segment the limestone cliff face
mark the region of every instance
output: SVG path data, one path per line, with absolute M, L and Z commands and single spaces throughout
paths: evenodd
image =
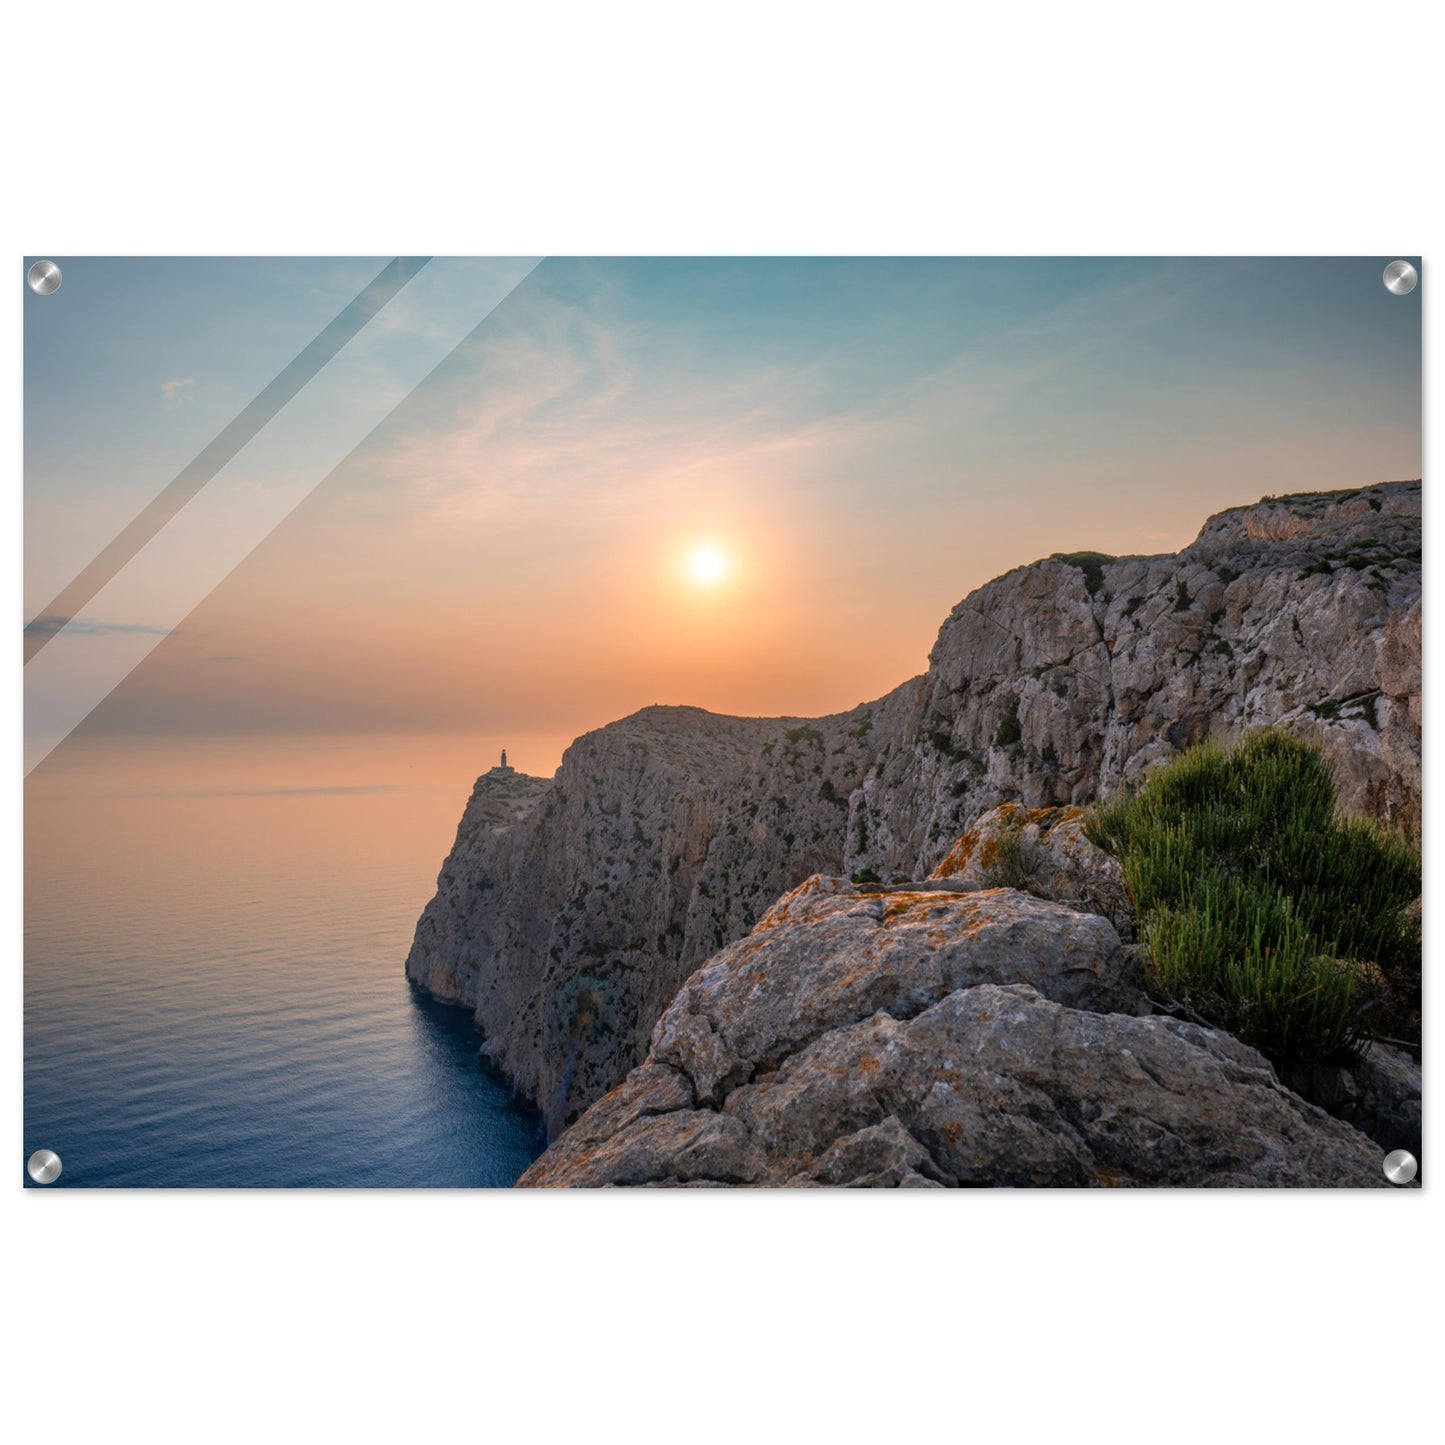
M 725 943 L 745 933 L 780 894 L 817 871 L 836 871 L 842 863 L 849 798 L 877 759 L 877 738 L 899 736 L 909 688 L 882 703 L 817 720 L 728 718 L 689 708 L 653 707 L 577 740 L 567 751 L 555 780 L 480 778 L 407 960 L 407 975 L 435 995 L 471 1005 L 493 1056 L 521 1090 L 543 1107 L 554 1130 L 623 1077 L 645 1052 L 651 1026 L 695 967 Z
M 438 879 L 438 890 L 419 920 L 407 966 L 408 975 L 438 997 L 475 1006 L 483 981 L 482 962 L 502 959 L 516 938 L 513 912 L 499 904 L 498 884 L 516 872 L 520 845 L 527 835 L 526 823 L 533 818 L 553 786 L 550 780 L 535 778 L 511 770 L 504 776 L 496 770 L 478 779 L 464 811 L 452 850 Z
M 845 873 L 872 866 L 881 876 L 925 874 L 976 815 L 1003 801 L 1034 807 L 1078 803 L 1137 780 L 1155 764 L 1198 740 L 1280 723 L 1321 742 L 1336 771 L 1343 806 L 1418 828 L 1421 808 L 1420 747 L 1421 486 L 1407 482 L 1264 501 L 1210 518 L 1195 543 L 1176 555 L 1108 559 L 1092 553 L 1040 561 L 991 581 L 958 604 L 941 630 L 918 694 L 916 720 L 883 749 L 883 764 L 852 800 Z
M 577 740 L 554 779 L 481 778 L 406 961 L 408 977 L 435 994 L 471 1005 L 493 1056 L 559 1129 L 644 1060 L 652 1028 L 701 962 L 751 929 L 778 897 L 816 873 L 924 879 L 974 818 L 998 804 L 1073 805 L 1140 778 L 1150 766 L 1202 738 L 1280 722 L 1320 740 L 1335 766 L 1344 805 L 1417 827 L 1420 815 L 1420 483 L 1275 499 L 1220 514 L 1177 556 L 1049 559 L 1013 571 L 970 594 L 942 626 L 927 672 L 875 703 L 823 720 L 725 718 L 688 708 L 651 708 Z

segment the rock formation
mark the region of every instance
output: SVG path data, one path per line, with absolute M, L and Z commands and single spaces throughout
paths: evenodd
M 690 979 L 658 1022 L 645 1062 L 574 1124 L 518 1182 L 525 1186 L 681 1185 L 1026 1186 L 1385 1186 L 1379 1146 L 1284 1088 L 1262 1056 L 1226 1034 L 1147 1012 L 1129 956 L 1106 919 L 1007 889 L 860 891 L 838 879 L 815 878 L 779 902 L 746 938 L 728 947 Z
M 1344 805 L 1413 828 L 1420 822 L 1420 484 L 1411 482 L 1275 499 L 1216 515 L 1179 555 L 1112 559 L 1083 553 L 1022 566 L 971 593 L 943 624 L 926 672 L 876 702 L 821 720 L 725 718 L 689 708 L 651 708 L 577 740 L 554 779 L 480 779 L 407 960 L 407 976 L 436 995 L 471 1005 L 490 1052 L 521 1091 L 543 1105 L 554 1133 L 644 1061 L 653 1027 L 698 965 L 749 931 L 777 899 L 815 873 L 918 883 L 919 894 L 946 893 L 969 882 L 927 878 L 974 819 L 1005 802 L 1036 809 L 1085 805 L 1198 739 L 1280 722 L 1320 741 L 1335 768 Z M 1123 1027 L 1224 1072 L 1230 1045 L 1203 1042 L 1164 1020 L 1128 1020 Z M 1040 1021 L 1077 1004 L 1023 975 L 993 981 L 1011 991 L 998 1006 Z M 1064 872 L 1077 867 L 1059 852 L 1078 826 L 1058 818 L 1023 842 Z M 1112 897 L 1099 896 L 1095 911 L 1124 924 Z

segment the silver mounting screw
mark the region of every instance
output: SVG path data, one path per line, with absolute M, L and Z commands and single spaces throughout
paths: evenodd
M 59 1156 L 51 1150 L 41 1149 L 33 1153 L 27 1162 L 27 1170 L 32 1180 L 39 1184 L 51 1184 L 61 1175 L 62 1165 Z
M 48 260 L 39 260 L 32 264 L 27 272 L 27 281 L 32 291 L 40 295 L 50 295 L 60 288 L 63 273 L 57 264 Z
M 1418 1169 L 1418 1164 L 1413 1154 L 1405 1150 L 1395 1150 L 1388 1154 L 1383 1161 L 1383 1172 L 1390 1183 L 1397 1185 L 1406 1185 L 1415 1179 Z
M 1413 291 L 1418 283 L 1418 274 L 1414 266 L 1402 259 L 1389 263 L 1383 273 L 1383 281 L 1386 288 L 1393 294 L 1403 296 Z

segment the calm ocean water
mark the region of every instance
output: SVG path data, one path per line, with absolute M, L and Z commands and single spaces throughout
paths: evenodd
M 416 917 L 431 891 L 479 760 L 414 754 L 403 747 L 308 744 L 289 752 L 254 750 L 238 760 L 215 749 L 65 748 L 30 777 L 26 798 L 25 1149 L 52 1148 L 64 1162 L 58 1187 L 508 1186 L 543 1147 L 539 1118 L 479 1064 L 469 1014 L 416 995 L 401 971 Z

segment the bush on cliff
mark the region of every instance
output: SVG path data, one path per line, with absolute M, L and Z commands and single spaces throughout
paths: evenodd
M 1196 746 L 1151 775 L 1139 791 L 1099 807 L 1086 830 L 1093 841 L 1118 855 L 1138 919 L 1151 980 L 1171 1001 L 1236 1034 L 1281 1063 L 1346 1057 L 1384 1024 L 1419 1011 L 1420 931 L 1410 907 L 1421 891 L 1419 847 L 1367 820 L 1339 816 L 1332 774 L 1318 747 L 1270 729 L 1227 751 L 1211 744 Z

